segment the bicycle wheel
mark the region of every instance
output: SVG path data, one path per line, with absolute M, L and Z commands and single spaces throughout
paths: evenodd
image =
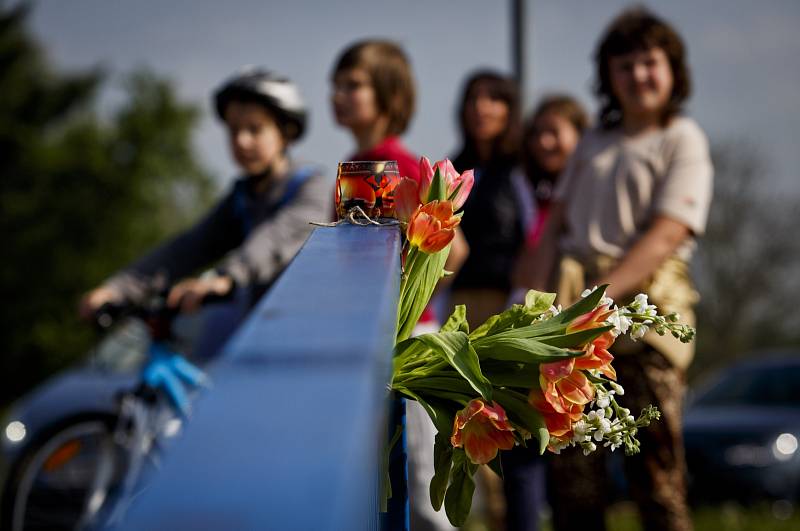
M 99 419 L 78 422 L 58 431 L 30 453 L 19 469 L 14 486 L 15 493 L 12 506 L 10 531 L 60 530 L 78 529 L 91 522 L 122 475 L 123 459 L 106 422 Z

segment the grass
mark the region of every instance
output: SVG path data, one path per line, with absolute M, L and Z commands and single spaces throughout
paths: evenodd
M 692 510 L 695 531 L 797 531 L 800 527 L 800 510 L 787 502 L 765 503 L 748 507 L 733 503 L 712 507 L 703 507 Z M 641 525 L 635 505 L 629 502 L 621 502 L 613 505 L 608 512 L 606 519 L 608 531 L 645 531 Z M 463 529 L 467 531 L 492 531 L 485 521 L 473 517 Z M 549 519 L 544 519 L 541 531 L 554 531 Z
M 791 531 L 800 529 L 800 513 L 787 502 L 776 502 L 771 504 L 767 503 L 748 507 L 733 503 L 726 504 L 721 506 L 696 508 L 692 512 L 693 521 L 696 531 Z M 618 503 L 612 507 L 607 516 L 607 528 L 611 531 L 644 531 L 640 523 L 635 506 L 630 503 Z

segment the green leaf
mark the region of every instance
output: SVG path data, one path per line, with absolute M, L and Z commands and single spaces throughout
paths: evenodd
M 500 319 L 499 315 L 492 316 L 470 333 L 470 339 L 473 340 L 479 339 L 487 335 L 489 331 L 493 329 L 495 325 Z
M 542 428 L 546 429 L 544 421 L 536 409 L 527 402 L 527 397 L 519 393 L 509 390 L 505 390 L 495 389 L 495 396 L 496 399 L 506 411 L 511 420 L 532 434 L 538 434 Z
M 608 285 L 606 284 L 600 286 L 591 293 L 587 297 L 583 298 L 553 318 L 564 324 L 570 322 L 576 318 L 593 310 L 602 298 Z
M 394 434 L 384 449 L 384 453 L 382 459 L 381 492 L 381 512 L 387 512 L 388 508 L 388 501 L 392 496 L 391 481 L 389 471 L 390 459 L 391 451 L 400 439 L 402 435 L 403 431 L 402 425 L 397 425 Z
M 562 335 L 538 338 L 538 341 L 552 346 L 566 348 L 579 348 L 604 333 L 615 328 L 611 325 L 600 327 L 595 328 Z
M 538 384 L 539 372 L 539 364 L 527 364 L 517 363 L 517 364 L 506 362 L 492 363 L 492 360 L 485 360 L 482 364 L 482 370 L 485 376 L 492 382 L 495 387 L 519 387 L 528 389 Z
M 442 355 L 459 374 L 487 401 L 492 401 L 492 384 L 482 374 L 478 357 L 470 342 L 466 333 L 459 331 L 454 332 L 442 332 L 418 336 L 418 339 Z
M 438 167 L 436 167 L 429 191 L 427 201 L 428 202 L 435 200 L 443 201 L 447 199 L 447 193 L 445 180 Z
M 450 477 L 453 457 L 453 448 L 448 438 L 440 433 L 435 437 L 434 448 L 434 475 L 431 480 L 429 489 L 430 497 L 433 508 L 437 511 L 441 509 Z
M 540 455 L 543 455 L 546 450 L 549 443 L 549 432 L 546 427 L 543 427 L 538 429 L 539 451 Z
M 537 338 L 547 336 L 559 335 L 565 333 L 568 324 L 555 321 L 555 317 L 547 320 L 524 326 L 506 330 L 495 334 L 491 337 L 527 338 Z M 479 338 L 482 340 L 485 338 Z
M 436 377 L 427 377 L 403 382 L 401 385 L 393 385 L 393 390 L 406 394 L 415 400 L 417 395 L 421 396 L 426 402 L 430 403 L 432 398 L 458 403 L 460 409 L 471 400 L 475 398 L 475 393 L 470 384 L 460 377 L 456 378 L 449 378 L 444 381 L 440 378 Z
M 398 323 L 397 342 L 403 341 L 409 337 L 428 303 L 437 283 L 442 276 L 442 272 L 451 246 L 449 245 L 437 253 L 429 254 L 420 251 L 416 251 L 408 270 L 404 281 L 401 285 L 400 300 L 398 307 Z
M 460 463 L 455 463 L 452 471 L 450 484 L 446 492 L 444 503 L 447 516 L 451 524 L 457 527 L 463 526 L 470 512 L 475 485 L 466 463 L 462 459 Z M 453 453 L 457 456 L 464 453 L 460 451 Z
M 394 347 L 393 364 L 393 382 L 398 375 L 403 373 L 405 367 L 409 364 L 419 360 L 424 356 L 432 355 L 432 349 L 422 342 L 413 337 L 400 342 Z
M 545 311 L 550 308 L 552 301 L 551 294 L 547 294 L 536 292 L 532 292 L 539 295 L 530 296 L 530 306 L 516 304 L 497 315 L 491 317 L 484 323 L 477 328 L 470 334 L 470 338 L 474 340 L 487 336 L 491 336 L 500 333 L 504 333 L 513 329 L 527 327 Z
M 526 294 L 524 308 L 536 313 L 541 314 L 548 310 L 553 304 L 556 298 L 556 294 L 541 292 L 534 290 L 529 290 Z
M 430 350 L 425 344 L 416 340 L 416 338 L 409 338 L 396 344 L 394 350 L 393 356 L 395 360 L 400 360 L 405 361 L 413 359 Z
M 516 338 L 497 335 L 483 338 L 480 342 L 476 341 L 474 347 L 479 359 L 489 359 L 511 361 L 526 363 L 547 363 L 581 355 L 583 352 L 572 352 L 562 348 L 552 346 L 535 339 Z
M 454 418 L 447 409 L 431 403 L 418 394 L 405 387 L 400 391 L 419 403 L 425 410 L 439 433 L 449 433 L 452 429 Z
M 453 312 L 441 328 L 440 331 L 444 332 L 461 331 L 469 334 L 469 326 L 466 317 L 466 305 L 457 305 Z

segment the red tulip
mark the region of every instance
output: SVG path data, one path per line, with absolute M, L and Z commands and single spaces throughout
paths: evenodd
M 459 210 L 465 202 L 474 184 L 474 172 L 472 169 L 464 171 L 461 175 L 457 172 L 449 159 L 438 161 L 432 167 L 430 161 L 425 157 L 420 158 L 420 197 L 423 202 L 427 201 L 430 186 L 436 169 L 438 169 L 445 182 L 447 199 L 453 202 L 454 211 Z

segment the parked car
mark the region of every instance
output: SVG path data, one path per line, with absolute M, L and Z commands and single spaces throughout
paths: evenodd
M 694 502 L 711 502 L 725 500 L 748 502 L 767 499 L 800 502 L 800 452 L 797 445 L 800 440 L 800 352 L 779 354 L 759 353 L 749 360 L 738 363 L 720 372 L 711 384 L 698 391 L 686 409 L 684 431 L 689 481 L 690 499 Z

